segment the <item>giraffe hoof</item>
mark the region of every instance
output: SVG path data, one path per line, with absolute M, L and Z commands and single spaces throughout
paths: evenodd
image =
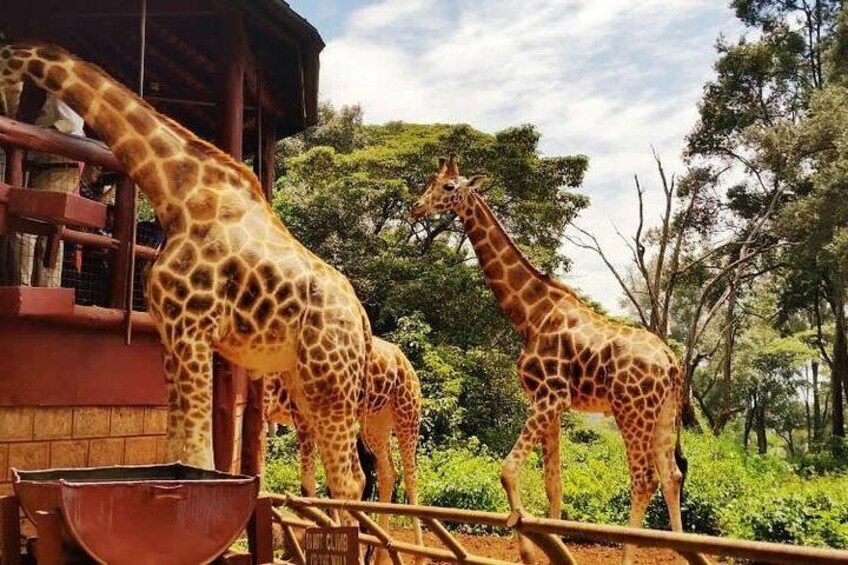
M 510 528 L 514 528 L 519 524 L 526 513 L 523 509 L 519 508 L 511 511 L 506 521 L 506 526 Z

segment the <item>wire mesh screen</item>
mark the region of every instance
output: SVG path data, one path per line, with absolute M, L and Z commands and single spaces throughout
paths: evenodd
M 136 238 L 136 244 L 153 248 L 157 248 L 164 243 L 164 235 L 156 222 L 152 221 L 140 221 L 137 223 Z M 151 261 L 142 259 L 136 258 L 134 271 L 132 309 L 142 311 L 146 310 L 146 304 L 144 296 L 144 284 L 146 271 Z

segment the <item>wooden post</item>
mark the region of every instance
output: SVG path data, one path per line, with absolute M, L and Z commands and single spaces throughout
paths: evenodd
M 5 496 L 0 498 L 0 551 L 1 561 L 3 565 L 21 565 L 20 512 L 18 500 L 16 496 Z
M 264 402 L 264 391 L 265 381 L 264 376 L 259 378 L 251 378 L 248 383 L 247 400 L 244 410 L 242 428 L 241 473 L 251 475 L 260 475 L 262 471 L 264 452 L 263 446 Z
M 218 71 L 220 84 L 217 141 L 219 147 L 238 160 L 242 159 L 243 140 L 244 78 L 245 55 L 247 44 L 243 21 L 240 13 L 233 9 L 224 9 L 220 16 L 221 33 L 220 49 L 218 56 Z M 235 372 L 229 363 L 216 355 L 214 364 L 213 391 L 213 446 L 216 469 L 230 473 L 233 463 L 235 432 L 235 413 L 236 393 Z
M 259 173 L 261 185 L 266 198 L 269 202 L 273 202 L 273 195 L 275 183 L 276 123 L 276 118 L 268 113 L 262 116 L 261 152 L 262 158 L 262 169 Z
M 247 530 L 248 536 L 248 542 L 252 565 L 260 565 L 269 563 L 273 563 L 273 542 L 272 519 L 272 508 L 271 499 L 266 496 L 260 496 L 257 500 L 254 512 L 248 524 Z
M 61 534 L 62 524 L 62 518 L 59 510 L 52 510 L 50 511 L 37 511 L 35 520 L 38 537 L 36 547 L 37 561 L 38 565 L 62 565 L 63 561 L 62 552 L 62 538 Z
M 134 210 L 135 188 L 133 181 L 128 177 L 123 177 L 116 186 L 113 237 L 119 241 L 120 248 L 113 256 L 110 291 L 110 307 L 122 309 L 127 308 L 127 285 L 133 284 L 129 279 L 129 263 L 132 259 L 131 255 L 135 228 Z
M 18 147 L 8 147 L 6 151 L 5 183 L 17 187 L 22 187 L 24 183 L 23 166 L 23 150 Z
M 243 19 L 239 11 L 228 9 L 223 11 L 221 20 L 222 28 L 221 49 L 218 55 L 218 66 L 220 90 L 217 141 L 218 146 L 238 160 L 242 159 L 244 94 L 244 80 L 247 42 Z
M 216 470 L 227 472 L 231 472 L 235 447 L 236 391 L 235 372 L 229 362 L 216 354 L 213 363 L 213 449 Z

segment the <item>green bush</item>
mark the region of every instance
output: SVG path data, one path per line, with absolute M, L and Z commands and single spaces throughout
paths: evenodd
M 804 477 L 797 474 L 794 466 L 778 457 L 746 454 L 731 438 L 685 433 L 682 446 L 689 461 L 689 473 L 683 489 L 682 514 L 685 531 L 739 538 L 840 548 L 848 548 L 848 476 L 838 474 Z M 623 443 L 616 430 L 600 424 L 589 425 L 581 418 L 571 418 L 562 436 L 562 517 L 570 520 L 627 525 L 630 505 L 629 482 Z M 501 460 L 474 437 L 439 447 L 429 446 L 419 456 L 420 504 L 506 513 L 508 506 L 500 480 Z M 293 440 L 289 435 L 272 441 L 269 451 L 273 456 L 266 467 L 265 488 L 298 492 L 299 484 Z M 526 510 L 535 515 L 546 516 L 547 506 L 541 458 L 533 452 L 522 470 L 520 478 L 521 496 Z M 669 520 L 664 500 L 659 490 L 647 510 L 645 525 L 650 528 L 669 529 Z M 493 531 L 478 527 L 476 531 Z

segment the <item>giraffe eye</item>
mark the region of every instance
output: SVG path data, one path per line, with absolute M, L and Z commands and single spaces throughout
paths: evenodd
M 448 192 L 452 191 L 456 188 L 456 184 L 453 182 L 448 182 L 443 185 L 444 190 L 448 191 Z

